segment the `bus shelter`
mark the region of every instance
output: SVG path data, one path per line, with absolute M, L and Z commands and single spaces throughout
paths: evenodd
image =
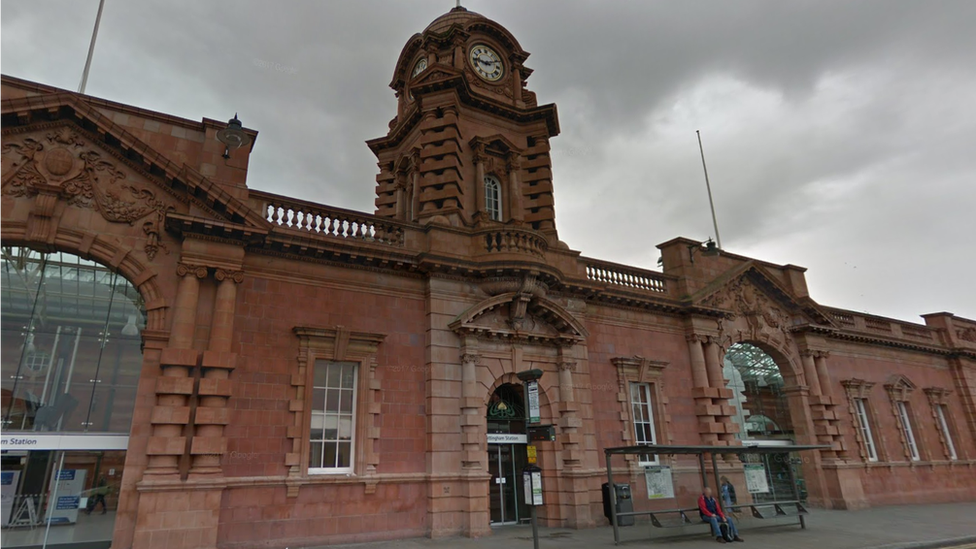
M 743 465 L 743 476 L 746 481 L 760 482 L 765 478 L 766 470 L 756 470 L 763 462 L 769 463 L 768 459 L 756 463 L 755 458 L 778 457 L 783 463 L 792 463 L 790 456 L 794 453 L 814 450 L 829 449 L 829 445 L 721 446 L 640 445 L 605 449 L 607 476 L 604 495 L 605 510 L 609 505 L 609 517 L 613 530 L 615 544 L 619 544 L 621 522 L 627 521 L 628 525 L 633 524 L 633 517 L 645 515 L 649 517 L 652 527 L 667 528 L 690 526 L 704 523 L 699 519 L 697 506 L 648 510 L 618 510 L 621 495 L 619 486 L 614 482 L 613 461 L 614 456 L 636 455 L 645 457 L 667 455 L 688 455 L 697 458 L 700 492 L 710 486 L 706 458 L 711 461 L 711 477 L 714 496 L 721 504 L 719 456 L 735 455 Z M 748 510 L 753 518 L 762 519 L 796 516 L 801 528 L 805 528 L 805 516 L 807 512 L 797 485 L 797 480 L 792 466 L 786 466 L 789 488 L 786 494 L 773 492 L 773 498 L 732 505 L 730 510 L 734 512 Z M 645 466 L 645 483 L 648 488 L 648 498 L 654 493 L 664 499 L 675 498 L 670 466 Z M 632 496 L 628 494 L 623 494 L 624 499 Z

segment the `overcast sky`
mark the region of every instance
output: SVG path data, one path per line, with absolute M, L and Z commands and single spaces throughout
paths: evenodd
M 557 223 L 561 239 L 588 256 L 656 269 L 657 244 L 679 235 L 703 240 L 713 235 L 695 130 L 701 130 L 724 249 L 775 263 L 805 265 L 812 296 L 822 304 L 917 321 L 919 314 L 941 311 L 976 317 L 976 1 L 731 1 L 607 2 L 467 0 L 462 4 L 506 26 L 532 55 L 525 64 L 536 70 L 527 83 L 541 102 L 558 104 L 562 134 L 552 141 Z M 249 187 L 372 213 L 377 165 L 364 140 L 384 135 L 397 106 L 389 84 L 397 57 L 408 38 L 454 5 L 453 0 L 415 1 L 300 2 L 107 0 L 87 89 L 88 94 L 196 120 L 239 118 L 260 133 L 250 164 Z M 73 90 L 78 88 L 99 0 L 7 0 L 2 3 L 2 73 Z

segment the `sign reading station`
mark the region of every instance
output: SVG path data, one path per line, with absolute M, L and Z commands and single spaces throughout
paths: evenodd
M 487 442 L 491 444 L 527 444 L 527 436 L 523 434 L 495 433 L 489 433 L 487 436 Z

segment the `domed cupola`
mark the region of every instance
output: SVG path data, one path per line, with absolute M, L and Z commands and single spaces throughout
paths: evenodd
M 548 140 L 559 133 L 555 104 L 538 106 L 535 94 L 525 87 L 532 70 L 523 65 L 529 55 L 510 32 L 495 21 L 459 6 L 438 18 L 408 40 L 398 58 L 390 85 L 398 99 L 397 116 L 391 121 L 388 135 L 367 142 L 379 161 L 380 173 L 377 177 L 376 214 L 405 220 L 472 227 L 488 224 L 517 224 L 556 237 Z

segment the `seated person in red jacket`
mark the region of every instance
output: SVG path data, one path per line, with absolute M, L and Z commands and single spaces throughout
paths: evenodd
M 726 523 L 729 531 L 729 535 L 732 536 L 734 541 L 743 542 L 744 540 L 738 536 L 737 530 L 731 518 L 725 516 L 717 502 L 712 496 L 712 492 L 710 488 L 706 487 L 703 493 L 698 500 L 698 506 L 702 520 L 711 524 L 713 534 L 718 542 L 725 543 L 719 524 Z

